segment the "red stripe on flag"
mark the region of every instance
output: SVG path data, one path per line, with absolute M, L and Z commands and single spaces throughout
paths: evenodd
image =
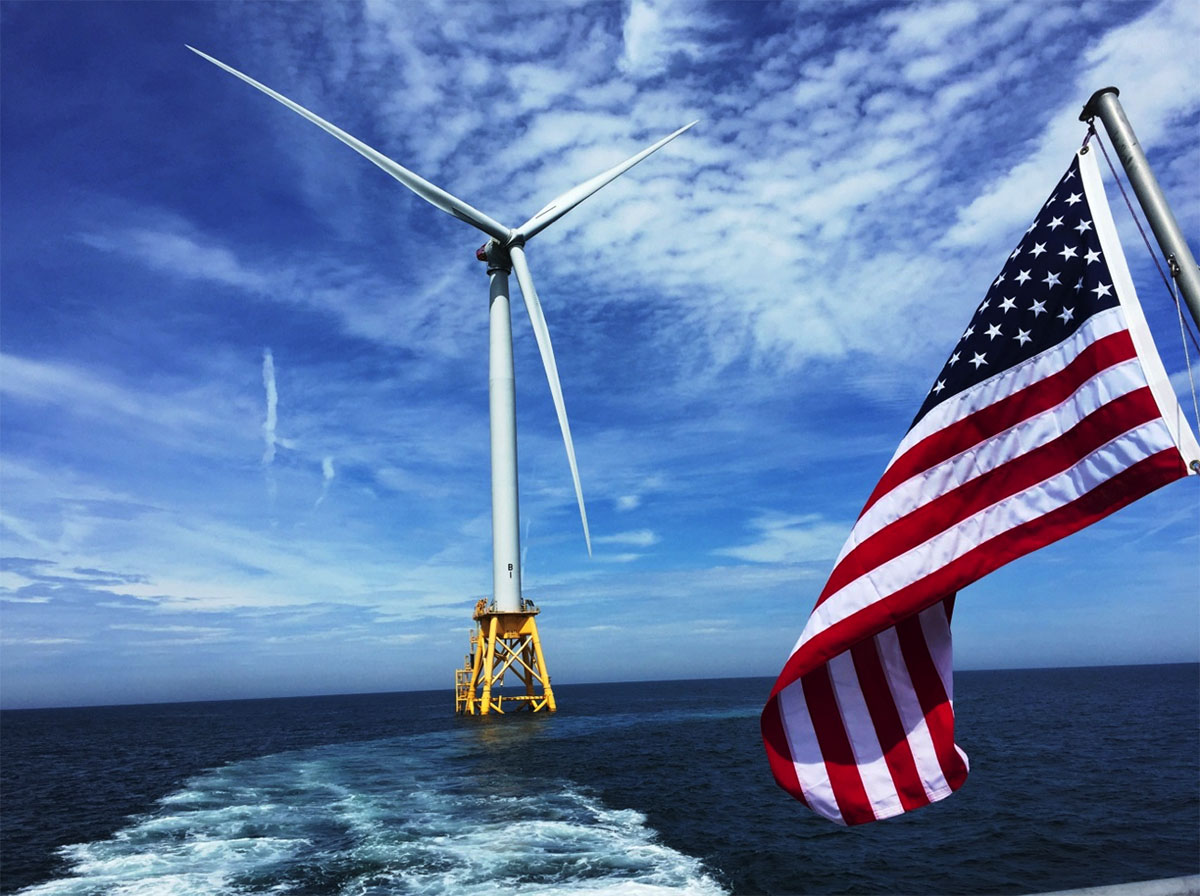
M 943 776 L 952 790 L 957 790 L 966 778 L 967 769 L 954 744 L 954 718 L 953 709 L 931 655 L 919 617 L 915 613 L 897 624 L 896 631 L 915 694 L 918 698 Z
M 1148 386 L 1117 398 L 1093 412 L 1060 436 L 948 491 L 865 539 L 847 554 L 833 571 L 818 599 L 817 606 L 854 580 L 977 513 L 1060 473 L 1120 435 L 1159 416 L 1159 410 Z
M 820 750 L 837 804 L 845 824 L 852 825 L 875 820 L 857 765 L 836 698 L 828 666 L 822 665 L 806 674 L 802 680 L 802 687 Z
M 981 409 L 933 433 L 912 447 L 886 470 L 863 508 L 863 514 L 884 495 L 913 476 L 964 451 L 968 448 L 1064 401 L 1098 372 L 1135 357 L 1136 351 L 1127 330 L 1120 330 L 1089 345 L 1063 369 Z
M 854 643 L 897 624 L 904 617 L 917 613 L 1012 560 L 1082 529 L 1160 487 L 1187 475 L 1187 469 L 1177 449 L 1173 446 L 1146 458 L 1120 472 L 1071 502 L 983 542 L 949 563 L 827 628 L 804 643 L 789 658 L 772 691 L 773 696 L 809 671 L 848 649 Z
M 906 733 L 880 659 L 876 640 L 872 638 L 859 642 L 850 649 L 862 694 L 866 703 L 887 766 L 904 811 L 908 811 L 928 804 L 929 800 L 921 779 Z

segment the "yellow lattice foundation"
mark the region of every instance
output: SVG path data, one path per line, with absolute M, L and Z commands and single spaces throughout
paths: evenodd
M 555 712 L 556 707 L 535 620 L 539 610 L 531 604 L 526 604 L 526 610 L 519 612 L 499 612 L 488 609 L 486 601 L 480 600 L 473 615 L 478 625 L 471 633 L 470 650 L 462 667 L 456 670 L 455 702 L 457 713 L 484 715 L 522 709 L 534 712 L 543 711 Z M 509 694 L 501 691 L 506 673 L 515 674 L 524 686 L 524 694 Z

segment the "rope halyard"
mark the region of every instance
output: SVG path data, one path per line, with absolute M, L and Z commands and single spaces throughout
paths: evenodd
M 1091 134 L 1095 136 L 1114 179 L 1118 186 L 1125 202 L 1144 242 L 1148 253 L 1154 262 L 1167 289 L 1171 291 L 1171 285 L 1166 274 L 1163 269 L 1158 256 L 1154 251 L 1137 214 L 1126 192 L 1124 185 L 1117 172 L 1098 133 L 1091 127 Z
M 1191 335 L 1186 326 L 1178 293 L 1178 284 L 1176 280 L 1176 274 L 1178 267 L 1176 260 L 1173 255 L 1169 260 L 1172 277 L 1172 294 L 1176 307 L 1181 333 L 1181 340 L 1183 344 L 1185 359 L 1185 366 L 1187 370 L 1193 406 L 1194 416 L 1198 430 L 1200 430 L 1200 405 L 1197 400 L 1197 393 L 1188 346 L 1188 341 L 1185 334 Z
M 1098 133 L 1095 129 L 1093 119 L 1088 119 L 1089 130 L 1084 142 L 1085 149 L 1094 135 L 1107 164 L 1142 238 L 1148 253 L 1152 259 L 1174 303 L 1179 321 L 1186 366 L 1197 427 L 1200 431 L 1200 404 L 1197 399 L 1197 394 L 1188 347 L 1189 338 L 1200 354 L 1200 345 L 1196 341 L 1196 337 L 1186 325 L 1183 316 L 1177 281 L 1179 267 L 1174 255 L 1167 259 L 1170 278 L 1164 271 L 1157 253 L 1153 249 L 1134 207 Z
M 1169 264 L 1172 268 L 1170 277 L 1166 276 L 1163 266 L 1158 259 L 1158 255 L 1150 244 L 1150 237 L 1146 236 L 1146 230 L 1142 228 L 1141 221 L 1133 207 L 1133 203 L 1129 201 L 1129 195 L 1126 191 L 1109 156 L 1109 151 L 1104 148 L 1104 143 L 1089 119 L 1088 123 L 1088 133 L 1083 145 L 1094 136 L 1109 167 L 1112 176 L 1121 192 L 1121 198 L 1126 200 L 1126 207 L 1133 218 L 1133 222 L 1138 226 L 1138 232 L 1141 236 L 1141 241 L 1146 243 L 1146 253 L 1150 256 L 1158 270 L 1158 276 L 1163 278 L 1163 283 L 1175 304 L 1176 309 L 1180 308 L 1180 296 L 1175 288 L 1175 272 L 1177 268 L 1174 257 L 1170 259 Z M 1191 331 L 1184 327 L 1197 351 L 1200 351 L 1200 345 Z

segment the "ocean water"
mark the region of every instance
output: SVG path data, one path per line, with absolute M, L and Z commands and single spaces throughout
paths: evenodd
M 0 714 L 0 890 L 36 896 L 146 896 L 162 894 L 312 894 L 316 896 L 373 896 L 385 894 L 615 894 L 1026 893 L 1200 873 L 1200 666 L 1179 665 L 957 673 L 958 740 L 973 761 L 964 789 L 940 804 L 875 825 L 845 830 L 816 818 L 774 786 L 759 742 L 757 716 L 771 681 L 747 679 L 555 687 L 561 710 L 555 715 L 458 718 L 450 691 L 102 708 L 8 711 Z

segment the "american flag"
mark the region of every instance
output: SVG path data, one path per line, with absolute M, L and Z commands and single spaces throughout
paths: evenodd
M 957 591 L 1007 562 L 1076 531 L 1173 480 L 1200 471 L 1200 448 L 1181 411 L 1149 335 L 1107 204 L 1095 157 L 1084 145 L 997 276 L 947 360 L 852 530 L 762 713 L 762 734 L 773 774 L 782 787 L 823 817 L 848 826 L 893 816 L 947 797 L 965 781 L 969 762 L 954 740 L 951 613 Z

